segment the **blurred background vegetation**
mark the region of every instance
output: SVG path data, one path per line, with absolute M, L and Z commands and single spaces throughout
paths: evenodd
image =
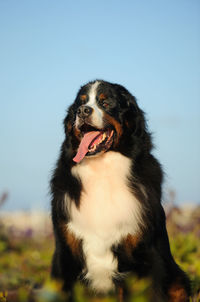
M 17 301 L 24 302 L 29 301 L 48 302 L 65 301 L 66 297 L 60 292 L 60 284 L 50 281 L 49 277 L 51 260 L 54 247 L 54 240 L 51 227 L 50 216 L 45 213 L 15 213 L 5 213 L 0 209 L 0 302 L 13 302 Z M 200 206 L 179 208 L 172 203 L 166 207 L 167 225 L 172 252 L 177 262 L 188 274 L 191 279 L 193 295 L 191 301 L 195 302 L 200 301 Z M 149 285 L 148 280 L 137 280 L 133 277 L 130 277 L 127 282 L 128 287 L 131 294 L 129 300 L 136 302 L 149 302 Z M 104 298 L 95 297 L 79 284 L 75 287 L 76 302 L 96 302 L 100 301 L 107 302 L 112 302 L 117 301 L 115 297 L 111 296 Z M 0 199 L 0 207 L 6 201 L 7 195 L 5 192 Z M 38 289 L 42 286 L 42 289 Z

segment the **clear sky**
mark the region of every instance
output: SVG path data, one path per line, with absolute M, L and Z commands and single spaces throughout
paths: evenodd
M 166 173 L 165 190 L 175 189 L 177 203 L 200 202 L 200 49 L 200 0 L 140 0 L 103 0 L 99 1 L 81 0 L 68 1 L 36 0 L 0 0 L 0 167 L 0 192 L 9 191 L 9 198 L 4 209 L 49 209 L 48 183 L 64 136 L 62 124 L 66 109 L 73 100 L 80 86 L 90 80 L 100 78 L 123 85 L 137 97 L 140 106 L 147 114 L 149 128 L 154 134 L 154 142 L 156 146 L 154 153 L 160 160 Z

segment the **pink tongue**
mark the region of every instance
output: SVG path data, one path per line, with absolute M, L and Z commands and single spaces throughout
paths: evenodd
M 82 139 L 78 149 L 78 151 L 76 155 L 73 159 L 73 161 L 79 163 L 85 156 L 88 151 L 88 148 L 91 143 L 101 132 L 99 131 L 92 131 L 87 133 L 86 133 Z

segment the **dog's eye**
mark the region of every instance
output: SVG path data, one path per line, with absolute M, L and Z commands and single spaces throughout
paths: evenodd
M 102 105 L 104 108 L 108 108 L 109 106 L 109 105 L 105 100 L 104 102 L 103 100 Z
M 99 100 L 99 102 L 103 108 L 108 108 L 109 106 L 109 104 L 107 96 L 103 93 L 102 92 L 99 96 L 99 99 L 97 96 L 97 100 Z

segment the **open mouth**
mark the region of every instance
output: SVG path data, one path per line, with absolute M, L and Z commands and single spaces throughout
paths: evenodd
M 109 128 L 102 130 L 96 129 L 88 125 L 83 125 L 80 129 L 83 135 L 76 155 L 72 160 L 78 163 L 86 156 L 90 156 L 95 155 L 100 152 L 106 152 L 111 146 L 113 142 L 114 130 L 113 130 Z
M 91 142 L 88 147 L 88 154 L 86 155 L 93 155 L 97 153 L 98 152 L 103 151 L 109 149 L 112 143 L 113 139 L 112 140 L 114 132 L 114 131 L 110 129 L 106 129 L 108 130 L 100 131 L 96 131 L 99 132 L 100 132 Z

